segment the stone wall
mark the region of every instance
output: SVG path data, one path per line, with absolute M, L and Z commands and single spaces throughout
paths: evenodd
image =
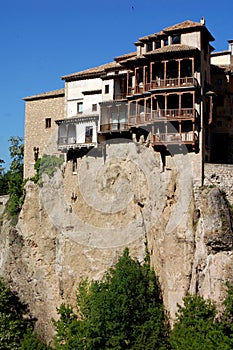
M 65 103 L 64 90 L 62 89 L 53 93 L 34 96 L 25 99 L 26 103 L 25 118 L 25 132 L 24 155 L 24 177 L 27 178 L 34 176 L 34 164 L 35 164 L 33 147 L 39 147 L 39 158 L 45 153 L 48 154 L 54 154 L 58 153 L 57 148 L 57 133 L 58 127 L 55 121 L 60 119 L 64 119 L 64 109 Z M 45 119 L 47 118 L 51 118 L 51 127 L 46 128 Z
M 233 164 L 216 164 L 206 163 L 204 173 L 205 171 L 204 185 L 209 186 L 213 185 L 226 192 L 227 198 L 232 205 L 233 203 L 233 180 L 232 176 L 233 172 Z

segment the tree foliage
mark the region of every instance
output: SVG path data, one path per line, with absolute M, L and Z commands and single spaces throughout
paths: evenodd
M 22 137 L 12 137 L 9 139 L 10 143 L 9 152 L 10 150 L 11 163 L 9 171 L 5 174 L 8 185 L 7 194 L 9 194 L 10 198 L 8 206 L 9 213 L 13 216 L 17 215 L 20 210 L 22 206 L 24 197 L 23 182 L 23 164 L 24 148 L 22 142 Z
M 148 262 L 141 264 L 130 257 L 127 248 L 114 267 L 109 269 L 101 281 L 93 281 L 90 283 L 83 281 L 79 286 L 77 296 L 77 306 L 76 313 L 70 306 L 62 305 L 58 311 L 60 318 L 58 321 L 54 321 L 56 332 L 55 343 L 56 349 L 122 349 L 151 349 L 165 349 L 166 337 L 165 319 L 160 290 L 154 273 L 151 269 Z
M 228 339 L 225 335 L 222 328 L 222 324 L 216 320 L 216 306 L 210 301 L 206 301 L 198 295 L 187 295 L 184 299 L 184 306 L 178 305 L 177 320 L 171 333 L 170 338 L 172 349 L 177 350 L 228 350 L 232 349 L 229 345 Z
M 0 279 L 0 350 L 47 350 L 52 349 L 41 342 L 33 332 L 34 320 L 30 317 L 29 312 L 27 305 L 23 304 L 15 293 L 11 292 L 11 290 L 7 287 L 2 279 Z
M 60 157 L 49 155 L 44 154 L 41 159 L 39 157 L 35 163 L 34 168 L 36 172 L 35 176 L 31 179 L 31 180 L 40 185 L 43 185 L 42 178 L 42 174 L 46 174 L 50 177 L 52 177 L 57 169 L 60 168 L 64 161 L 63 157 Z
M 227 288 L 227 294 L 225 299 L 223 303 L 224 308 L 224 312 L 222 318 L 222 325 L 224 333 L 227 337 L 228 338 L 231 349 L 233 349 L 233 285 L 229 283 L 226 284 Z

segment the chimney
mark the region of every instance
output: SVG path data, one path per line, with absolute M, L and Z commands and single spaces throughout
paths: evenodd
M 229 44 L 228 49 L 231 53 L 232 55 L 233 53 L 233 40 L 228 40 L 228 46 Z
M 231 55 L 230 59 L 231 65 L 233 62 L 233 40 L 228 40 L 228 51 L 229 51 Z
M 206 22 L 204 16 L 203 18 L 202 16 L 200 21 L 201 25 L 205 25 Z

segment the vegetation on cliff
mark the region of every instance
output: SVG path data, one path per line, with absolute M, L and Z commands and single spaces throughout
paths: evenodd
M 9 139 L 10 145 L 9 150 L 11 159 L 11 163 L 10 168 L 7 172 L 1 171 L 0 176 L 0 195 L 9 195 L 8 209 L 8 213 L 13 217 L 17 216 L 22 206 L 24 197 L 23 180 L 23 166 L 24 148 L 22 142 L 22 137 L 12 137 Z
M 128 249 L 126 249 L 115 266 L 109 269 L 101 281 L 92 281 L 89 285 L 86 280 L 79 284 L 77 299 L 77 306 L 75 310 L 68 306 L 62 305 L 59 310 L 60 319 L 54 322 L 56 330 L 55 345 L 56 349 L 144 349 L 166 349 L 166 321 L 160 291 L 156 277 L 148 262 L 141 264 L 130 257 Z
M 178 305 L 177 319 L 172 330 L 168 326 L 157 279 L 147 260 L 142 264 L 130 257 L 127 248 L 115 266 L 109 269 L 101 280 L 88 283 L 86 280 L 80 283 L 77 293 L 77 304 L 75 308 L 62 304 L 58 310 L 59 319 L 53 322 L 56 333 L 54 340 L 54 349 L 59 350 L 92 349 L 139 350 L 145 349 L 172 350 L 231 350 L 233 346 L 233 285 L 227 285 L 227 295 L 223 303 L 224 310 L 221 316 L 217 316 L 215 304 L 209 300 L 204 300 L 200 295 L 187 295 L 184 299 L 183 306 Z M 22 304 L 17 296 L 0 280 L 0 349 L 23 350 L 47 350 L 52 349 L 39 340 L 38 336 L 33 332 L 34 326 L 34 321 L 30 316 L 29 311 L 26 306 Z
M 34 327 L 34 321 L 30 316 L 29 311 L 26 305 L 21 302 L 17 295 L 10 290 L 0 278 L 0 350 L 49 350 L 50 348 L 41 342 L 33 331 Z

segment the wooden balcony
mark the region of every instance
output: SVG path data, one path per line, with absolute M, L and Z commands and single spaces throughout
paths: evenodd
M 112 123 L 104 124 L 100 125 L 100 133 L 117 132 L 127 131 L 129 130 L 129 126 L 128 123 L 122 123 L 117 122 L 119 123 Z
M 133 126 L 150 124 L 156 122 L 163 121 L 188 120 L 192 120 L 196 118 L 197 116 L 197 111 L 193 108 L 183 108 L 179 109 L 166 109 L 154 111 L 153 109 L 150 113 L 146 113 L 142 112 L 141 113 L 134 116 L 129 116 L 129 121 L 130 125 L 135 125 Z
M 176 78 L 162 79 L 152 80 L 151 83 L 144 84 L 142 83 L 133 87 L 129 87 L 128 90 L 127 95 L 130 96 L 137 94 L 141 94 L 152 91 L 162 89 L 182 88 L 193 87 L 197 87 L 198 83 L 195 77 L 185 77 L 183 78 Z
M 197 140 L 197 135 L 192 131 L 188 132 L 174 133 L 166 133 L 156 134 L 152 135 L 152 141 L 151 141 L 153 146 L 165 145 L 170 144 L 187 144 L 194 145 Z

